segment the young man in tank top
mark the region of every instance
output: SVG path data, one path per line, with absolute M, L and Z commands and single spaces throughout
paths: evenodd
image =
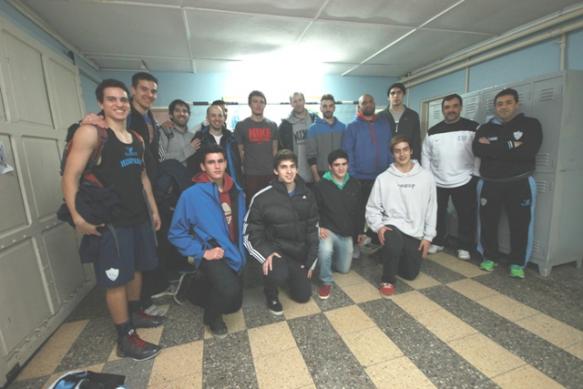
M 126 119 L 130 111 L 129 92 L 122 82 L 109 79 L 100 83 L 96 90 L 96 96 L 108 127 L 105 141 L 99 138 L 97 128 L 91 125 L 83 125 L 75 132 L 64 170 L 62 184 L 65 199 L 77 231 L 86 237 L 99 236 L 98 248 L 94 266 L 98 285 L 104 286 L 107 306 L 118 333 L 117 354 L 140 361 L 154 357 L 160 352 L 160 347 L 141 340 L 134 329 L 156 327 L 162 324 L 164 319 L 160 317 L 147 315 L 140 307 L 140 293 L 142 285 L 142 272 L 157 267 L 157 261 L 154 230 L 160 229 L 160 219 L 144 163 L 144 141 L 137 133 L 128 131 L 126 125 Z M 77 196 L 81 184 L 87 184 L 81 179 L 95 150 L 99 148 L 103 141 L 99 159 L 92 172 L 100 184 L 112 190 L 119 200 L 116 208 L 106 224 L 96 225 L 89 223 L 82 213 Z

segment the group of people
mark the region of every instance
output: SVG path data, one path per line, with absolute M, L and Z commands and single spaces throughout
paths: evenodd
M 399 82 L 388 87 L 388 107 L 377 114 L 374 97 L 366 93 L 359 98 L 356 119 L 346 125 L 335 118 L 335 98 L 327 93 L 320 100 L 321 117 L 307 110 L 302 92 L 290 95 L 291 113 L 278 125 L 263 116 L 267 101 L 262 91 L 252 91 L 247 98 L 252 115 L 238 123 L 233 133 L 224 126 L 228 107 L 220 99 L 208 106 L 206 119 L 194 133 L 188 127 L 191 107 L 183 100 L 174 100 L 169 107 L 170 120 L 158 126 L 150 110 L 157 96 L 158 80 L 148 72 L 133 75 L 131 91 L 119 80 L 105 79 L 95 90 L 101 113 L 84 118 L 69 141 L 62 182 L 65 202 L 77 231 L 84 235 L 81 248 L 92 247 L 97 284 L 105 288 L 107 306 L 118 333 L 118 354 L 140 360 L 152 358 L 160 352 L 160 347 L 140 339 L 135 329 L 160 326 L 166 318 L 151 301 L 154 290 L 148 284 L 168 285 L 158 279 L 168 275 L 159 270 L 170 250 L 160 251 L 164 241 L 205 277 L 204 322 L 217 338 L 229 333 L 222 316 L 240 309 L 243 297 L 242 273 L 250 256 L 260 262 L 267 308 L 275 315 L 283 314 L 278 292 L 284 286 L 293 300 L 302 303 L 311 299 L 313 275 L 320 279 L 318 296 L 326 300 L 332 293 L 333 271 L 347 273 L 361 245 L 370 238 L 380 243 L 381 273 L 378 292 L 384 297 L 393 295 L 398 276 L 411 280 L 418 276 L 423 256 L 443 250 L 448 238 L 447 211 L 450 196 L 458 215 L 458 257 L 467 260 L 475 249 L 481 257 L 481 269 L 492 271 L 501 258 L 497 244 L 499 216 L 503 207 L 507 212 L 511 231 L 510 276 L 522 278 L 531 251 L 535 189 L 532 175 L 543 134 L 538 121 L 519 113 L 519 97 L 514 89 L 504 89 L 493 99 L 497 116 L 482 125 L 461 117 L 462 99 L 457 93 L 442 98 L 443 121 L 429 129 L 422 144 L 419 115 L 402 103 L 408 90 Z M 169 206 L 163 201 L 172 193 L 177 193 Z

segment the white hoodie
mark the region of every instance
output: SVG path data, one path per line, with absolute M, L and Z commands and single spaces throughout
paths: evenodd
M 432 175 L 427 170 L 423 169 L 417 161 L 413 160 L 413 167 L 407 174 L 398 170 L 394 163 L 376 178 L 366 208 L 366 219 L 369 226 L 376 232 L 383 226 L 392 225 L 398 228 L 402 233 L 418 239 L 432 240 L 436 234 L 436 215 L 437 211 L 436 194 L 436 186 Z

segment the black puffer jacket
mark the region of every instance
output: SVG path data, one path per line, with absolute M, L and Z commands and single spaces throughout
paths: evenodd
M 251 201 L 250 207 L 245 220 L 244 231 L 244 244 L 251 255 L 261 263 L 275 251 L 283 257 L 288 257 L 303 264 L 308 268 L 312 267 L 317 259 L 318 243 L 318 211 L 314 195 L 306 186 L 304 182 L 298 175 L 296 179 L 296 188 L 293 195 L 289 196 L 284 184 L 275 179 L 265 188 L 257 193 Z

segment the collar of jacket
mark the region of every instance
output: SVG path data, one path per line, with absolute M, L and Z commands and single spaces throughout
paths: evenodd
M 308 189 L 305 183 L 302 178 L 298 174 L 295 179 L 296 186 L 294 190 L 294 196 L 306 194 Z M 272 187 L 276 190 L 287 195 L 288 195 L 287 187 L 281 181 L 280 182 L 276 176 L 271 182 Z
M 346 185 L 349 179 L 349 173 L 345 173 L 347 174 L 345 175 L 342 183 L 339 183 L 333 179 L 332 173 L 330 171 L 326 171 L 322 177 L 322 178 L 327 180 L 333 183 L 338 189 L 342 190 Z

